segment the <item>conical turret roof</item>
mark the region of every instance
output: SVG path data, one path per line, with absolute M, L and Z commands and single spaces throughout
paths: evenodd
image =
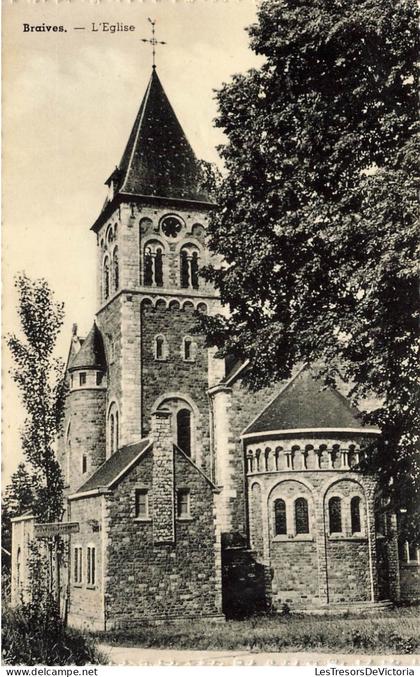
M 154 68 L 120 163 L 109 179 L 114 181 L 115 192 L 126 194 L 159 197 L 209 203 L 209 195 L 201 188 L 202 176 L 197 159 L 190 145 L 167 97 L 155 69 Z
M 83 343 L 81 348 L 76 354 L 69 367 L 69 372 L 78 369 L 98 369 L 105 371 L 107 367 L 103 339 L 100 331 L 95 322 L 92 328 Z

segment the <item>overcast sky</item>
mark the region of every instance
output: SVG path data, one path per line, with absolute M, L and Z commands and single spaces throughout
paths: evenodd
M 72 323 L 77 322 L 82 336 L 90 329 L 95 311 L 95 236 L 88 230 L 98 214 L 106 194 L 104 182 L 120 159 L 151 72 L 151 48 L 140 40 L 150 36 L 149 16 L 157 20 L 157 38 L 168 43 L 158 47 L 157 64 L 160 79 L 194 150 L 199 157 L 218 162 L 215 146 L 223 141 L 222 133 L 211 125 L 217 111 L 213 91 L 234 74 L 261 63 L 249 48 L 245 27 L 255 20 L 256 4 L 251 0 L 175 2 L 122 2 L 103 0 L 99 5 L 82 1 L 30 3 L 21 1 L 3 4 L 3 335 L 13 329 L 17 322 L 13 281 L 17 272 L 23 270 L 32 278 L 46 277 L 58 299 L 65 302 L 66 320 L 59 342 L 59 352 L 65 357 L 69 343 Z M 16 391 L 7 374 L 10 363 L 6 349 L 3 362 L 3 482 L 7 481 L 20 459 L 18 428 L 23 418 Z M 92 32 L 92 21 L 98 29 L 102 23 L 135 25 L 134 32 Z M 34 26 L 42 24 L 63 26 L 67 32 L 23 32 L 24 23 Z

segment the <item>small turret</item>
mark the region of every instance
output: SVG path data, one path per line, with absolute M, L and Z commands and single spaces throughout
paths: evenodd
M 66 476 L 68 488 L 70 493 L 78 489 L 99 466 L 105 461 L 106 455 L 106 378 L 107 366 L 103 339 L 99 329 L 95 323 L 69 365 L 68 370 L 70 377 L 70 390 L 68 398 L 68 410 L 69 414 L 65 439 L 66 455 Z
M 69 366 L 69 370 L 71 381 L 71 390 L 83 388 L 102 388 L 106 386 L 104 383 L 104 377 L 107 369 L 105 351 L 102 336 L 95 322 L 92 328 L 82 345 Z

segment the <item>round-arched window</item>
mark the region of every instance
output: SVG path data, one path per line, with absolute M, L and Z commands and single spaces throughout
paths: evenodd
M 187 409 L 180 409 L 177 413 L 177 444 L 187 456 L 191 456 L 191 412 Z

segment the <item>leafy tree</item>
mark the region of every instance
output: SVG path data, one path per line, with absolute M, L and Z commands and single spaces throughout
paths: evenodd
M 64 313 L 62 304 L 55 301 L 53 293 L 45 280 L 32 281 L 24 274 L 20 274 L 15 281 L 19 300 L 18 311 L 22 328 L 22 336 L 12 335 L 8 337 L 8 345 L 16 365 L 11 372 L 14 380 L 18 386 L 27 415 L 21 435 L 23 450 L 32 472 L 33 493 L 34 497 L 32 509 L 37 520 L 43 522 L 56 520 L 61 517 L 63 508 L 63 481 L 60 467 L 55 457 L 54 444 L 63 420 L 66 389 L 63 377 L 63 363 L 53 355 L 57 336 L 63 322 Z
M 259 8 L 257 23 L 249 28 L 252 49 L 266 59 L 261 68 L 234 77 L 217 94 L 219 113 L 216 124 L 224 130 L 227 142 L 220 150 L 227 172 L 218 193 L 219 206 L 210 223 L 210 247 L 224 259 L 222 265 L 207 268 L 204 275 L 214 282 L 231 315 L 201 319 L 210 344 L 218 346 L 221 354 L 231 353 L 250 362 L 246 380 L 255 389 L 271 381 L 289 377 L 294 365 L 305 360 L 316 366 L 327 383 L 334 385 L 339 372 L 351 386 L 349 394 L 355 402 L 377 397 L 378 403 L 367 419 L 379 425 L 383 434 L 374 463 L 394 501 L 414 512 L 419 503 L 420 467 L 416 436 L 419 426 L 416 368 L 418 329 L 417 265 L 419 249 L 417 218 L 419 144 L 415 134 L 417 102 L 418 11 L 414 0 L 264 0 Z
M 11 519 L 22 514 L 32 508 L 33 500 L 32 479 L 24 464 L 20 463 L 17 469 L 12 475 L 9 483 L 6 487 L 4 491 L 2 503 L 2 545 L 9 553 L 11 548 Z

